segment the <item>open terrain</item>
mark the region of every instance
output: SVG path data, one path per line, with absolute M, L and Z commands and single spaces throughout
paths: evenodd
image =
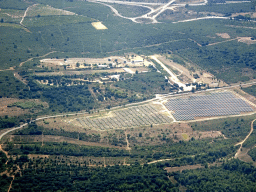
M 154 191 L 251 191 L 255 190 L 256 140 L 255 124 L 256 112 L 255 70 L 256 68 L 255 1 L 187 0 L 136 1 L 116 0 L 90 0 L 86 1 L 74 0 L 30 0 L 26 1 L 14 0 L 0 0 L 0 7 L 0 64 L 0 179 L 1 191 Z

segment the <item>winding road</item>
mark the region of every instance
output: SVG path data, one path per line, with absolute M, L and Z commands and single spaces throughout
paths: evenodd
M 186 4 L 179 4 L 175 2 L 178 0 L 171 0 L 167 3 L 157 3 L 141 2 L 125 1 L 119 0 L 121 1 L 115 0 L 87 0 L 90 2 L 102 4 L 102 5 L 110 7 L 114 14 L 122 18 L 130 20 L 136 23 L 142 23 L 141 19 L 146 19 L 149 21 L 144 23 L 159 23 L 156 18 L 162 13 L 168 9 L 173 10 L 178 7 L 185 7 Z M 147 13 L 143 15 L 135 17 L 127 17 L 120 14 L 117 9 L 116 9 L 110 4 L 118 4 L 143 7 L 150 9 L 151 10 Z M 229 17 L 212 16 L 208 16 L 206 17 L 196 18 L 192 19 L 177 21 L 178 22 L 173 22 L 171 23 L 188 22 L 195 21 L 205 19 L 229 19 Z M 200 6 L 207 5 L 208 1 L 209 0 L 204 0 L 204 2 L 200 3 L 193 3 L 187 4 L 190 6 Z M 247 1 L 239 1 L 235 2 L 227 2 L 222 4 L 239 3 L 249 2 Z M 155 9 L 149 6 L 160 6 L 156 8 Z
M 240 147 L 234 157 L 234 158 L 238 158 L 238 157 L 241 152 L 241 151 L 243 144 L 249 137 L 252 133 L 254 129 L 253 130 L 254 125 L 253 125 L 256 120 L 255 118 L 251 123 L 251 129 L 247 136 L 246 135 L 245 139 L 235 145 L 236 146 L 240 145 Z

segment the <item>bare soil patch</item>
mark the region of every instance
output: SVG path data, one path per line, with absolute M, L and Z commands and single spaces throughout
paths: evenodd
M 85 133 L 86 131 L 85 129 L 81 127 L 79 123 L 73 118 L 75 117 L 62 117 L 58 118 L 55 119 L 53 118 L 51 119 L 47 119 L 43 121 L 37 121 L 37 125 L 40 126 L 42 126 L 49 129 L 56 129 L 60 130 L 62 129 L 69 132 L 78 132 Z
M 67 137 L 52 135 L 24 135 L 18 136 L 14 135 L 10 135 L 9 137 L 10 141 L 21 143 L 26 143 L 42 142 L 55 142 L 59 143 L 66 142 L 71 144 L 82 145 L 91 146 L 104 147 L 121 149 L 125 149 L 126 148 L 107 144 L 103 143 L 93 142 L 88 142 L 80 140 Z
M 102 30 L 109 29 L 107 27 L 100 22 L 93 22 L 91 23 L 94 28 L 98 30 Z
M 79 75 L 87 74 L 104 73 L 113 73 L 118 72 L 116 73 L 126 72 L 121 68 L 114 68 L 114 69 L 98 70 L 92 70 L 76 71 L 69 71 L 55 72 L 51 72 L 39 73 L 35 73 L 35 75 L 40 76 L 55 76 L 72 75 L 76 75 L 74 74 Z
M 49 158 L 49 155 L 45 155 L 35 154 L 28 154 L 28 156 L 30 159 L 37 158 Z
M 216 35 L 225 39 L 229 39 L 230 37 L 228 33 L 216 33 Z
M 46 107 L 48 107 L 48 104 L 37 99 L 32 99 L 28 100 L 12 98 L 0 98 L 0 116 L 6 116 L 4 115 L 13 116 L 19 116 L 24 114 L 31 113 L 31 110 L 29 109 L 23 109 L 19 107 L 14 106 L 10 107 L 7 107 L 15 103 L 20 102 L 34 102 L 40 104 L 41 104 Z M 37 110 L 33 111 L 36 112 L 37 112 Z
M 160 57 L 159 60 L 163 62 L 165 64 L 170 67 L 174 70 L 178 71 L 180 75 L 181 74 L 182 74 L 186 76 L 190 79 L 191 82 L 195 81 L 194 80 L 193 76 L 192 76 L 190 71 L 185 67 L 177 63 L 176 63 L 171 60 L 167 59 L 163 57 Z
M 243 148 L 243 146 L 237 156 L 238 159 L 245 162 L 253 162 L 253 161 L 250 155 L 248 155 L 248 151 L 250 151 L 250 148 Z
M 256 40 L 251 37 L 238 37 L 238 42 L 240 42 L 245 43 L 249 45 L 252 44 L 256 44 Z
M 196 164 L 198 165 L 190 165 L 178 167 L 167 167 L 163 170 L 165 170 L 169 173 L 170 172 L 175 172 L 179 171 L 182 172 L 184 170 L 191 170 L 201 168 L 202 168 L 204 167 L 200 164 Z
M 254 96 L 247 93 L 241 89 L 239 88 L 235 88 L 234 91 L 235 92 L 237 93 L 246 99 L 255 104 L 256 104 L 256 98 Z M 252 104 L 251 106 L 255 111 L 256 109 Z M 249 86 L 251 86 L 250 84 Z
M 41 16 L 58 15 L 75 15 L 75 13 L 74 13 L 66 10 L 54 8 L 48 5 L 44 6 L 46 5 L 36 4 L 35 6 L 31 6 L 29 10 L 28 11 L 26 16 L 29 17 L 35 17 L 39 15 Z

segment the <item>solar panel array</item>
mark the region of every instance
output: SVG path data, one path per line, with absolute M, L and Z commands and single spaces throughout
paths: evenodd
M 111 116 L 107 117 L 97 118 L 89 118 L 91 117 L 83 118 L 77 118 L 77 120 L 83 127 L 88 128 L 93 128 L 105 130 L 106 129 L 114 129 L 132 127 L 137 127 L 147 125 L 156 124 L 160 124 L 169 123 L 173 120 L 169 117 L 160 113 L 158 109 L 157 109 L 152 105 L 144 105 L 140 106 L 132 107 L 125 109 L 112 112 Z
M 174 99 L 170 99 L 165 105 L 168 110 L 174 112 L 173 114 L 174 118 L 178 121 L 193 120 L 197 117 L 223 116 L 228 115 L 237 115 L 243 112 L 250 112 L 254 110 L 244 100 L 237 98 L 230 92 L 220 92 L 218 93 L 214 93 L 207 95 L 203 95 L 191 96 L 185 99 L 183 98 Z

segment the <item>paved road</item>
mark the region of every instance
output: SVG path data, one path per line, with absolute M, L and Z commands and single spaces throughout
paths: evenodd
M 22 128 L 26 126 L 27 125 L 29 124 L 27 123 L 26 123 L 22 125 L 21 126 L 10 129 L 0 135 L 0 142 L 2 138 L 2 137 L 11 132 Z

